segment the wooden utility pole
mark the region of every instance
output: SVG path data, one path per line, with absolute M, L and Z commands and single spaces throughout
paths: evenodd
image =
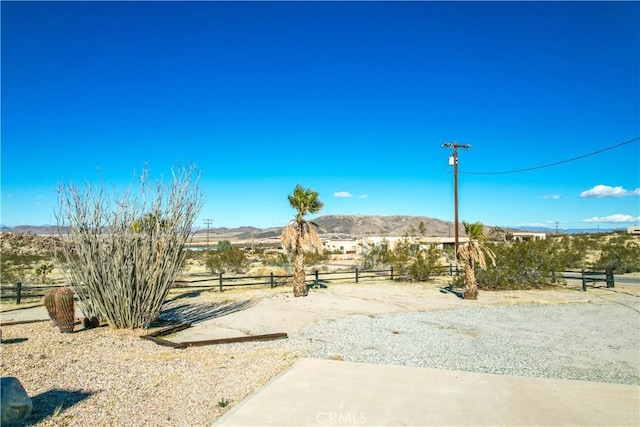
M 451 148 L 453 149 L 453 155 L 449 161 L 449 165 L 454 167 L 454 219 L 455 250 L 456 268 L 457 266 L 458 255 L 459 237 L 459 231 L 458 204 L 458 149 L 460 148 L 468 150 L 472 146 L 468 144 L 459 144 L 457 141 L 452 143 L 446 143 L 442 144 L 442 147 Z
M 206 243 L 207 249 L 209 246 L 209 228 L 212 223 L 213 223 L 213 219 L 203 219 L 204 222 L 207 227 L 207 238 Z

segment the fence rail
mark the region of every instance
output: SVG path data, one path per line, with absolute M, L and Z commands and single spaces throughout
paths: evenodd
M 221 292 L 226 288 L 260 286 L 267 286 L 273 288 L 291 283 L 294 275 L 276 275 L 272 274 L 265 276 L 226 276 L 222 274 L 205 278 L 186 281 L 175 281 L 175 288 L 190 289 L 216 289 Z M 357 268 L 352 270 L 329 272 L 324 272 L 316 270 L 306 274 L 306 280 L 309 287 L 326 287 L 327 283 L 334 282 L 351 282 L 360 283 L 364 281 L 393 280 L 400 279 L 393 268 L 380 270 L 361 270 Z M 13 286 L 3 286 L 0 290 L 0 299 L 14 299 L 16 304 L 21 304 L 23 298 L 30 298 L 43 297 L 48 290 L 64 286 L 65 285 L 48 285 L 26 286 L 20 282 Z M 582 290 L 586 292 L 588 283 L 605 282 L 608 289 L 615 287 L 614 277 L 612 268 L 602 272 L 584 270 L 563 272 L 563 278 L 582 279 Z M 453 264 L 436 268 L 436 275 L 448 275 L 452 276 L 457 273 L 457 268 Z
M 215 276 L 199 279 L 175 281 L 175 288 L 217 289 L 221 292 L 226 288 L 260 286 L 268 286 L 272 288 L 291 283 L 294 275 L 276 275 L 272 274 L 265 276 L 237 276 L 220 274 Z M 356 268 L 352 270 L 329 272 L 315 270 L 306 274 L 306 280 L 309 287 L 325 287 L 328 282 L 352 282 L 359 283 L 364 281 L 387 280 L 394 280 L 399 279 L 395 273 L 393 268 L 380 270 L 363 270 Z M 47 290 L 60 287 L 65 285 L 45 285 L 29 286 L 19 283 L 14 286 L 3 286 L 0 290 L 0 299 L 14 299 L 16 304 L 20 304 L 22 299 L 28 297 L 43 297 Z M 452 265 L 438 267 L 435 273 L 443 275 L 453 275 L 456 271 L 456 267 Z
M 589 271 L 584 269 L 580 270 L 566 271 L 562 274 L 565 279 L 569 278 L 574 279 L 580 279 L 582 283 L 582 290 L 587 292 L 587 284 L 590 283 L 602 282 L 606 283 L 606 288 L 614 288 L 615 286 L 614 271 L 610 267 L 603 272 L 601 271 Z M 579 276 L 572 275 L 570 274 L 579 274 Z

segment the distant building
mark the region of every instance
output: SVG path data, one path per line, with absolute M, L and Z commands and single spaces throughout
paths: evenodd
M 546 233 L 523 232 L 512 232 L 514 233 L 510 233 L 512 242 L 513 241 L 525 241 L 538 240 L 542 240 L 546 239 Z
M 339 252 L 343 254 L 354 254 L 359 253 L 360 243 L 355 239 L 328 239 L 323 242 L 324 249 L 333 252 Z
M 419 240 L 420 247 L 424 248 L 435 247 L 436 249 L 443 250 L 446 248 L 454 248 L 455 244 L 455 237 L 421 237 Z M 468 237 L 459 237 L 459 244 L 469 243 L 467 242 L 469 241 Z
M 640 235 L 640 226 L 629 226 L 627 229 L 627 233 L 633 235 Z

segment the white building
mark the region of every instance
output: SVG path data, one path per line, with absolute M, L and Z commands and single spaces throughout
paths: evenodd
M 640 235 L 640 226 L 629 226 L 627 229 L 627 233 L 633 235 Z
M 514 232 L 509 234 L 511 234 L 511 240 L 514 241 L 525 241 L 538 240 L 542 240 L 546 239 L 546 233 L 524 232 Z
M 355 254 L 360 252 L 361 243 L 355 239 L 328 239 L 323 242 L 324 249 L 333 252 L 339 252 L 343 254 Z

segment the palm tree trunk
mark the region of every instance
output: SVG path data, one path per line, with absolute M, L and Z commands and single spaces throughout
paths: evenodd
M 308 290 L 306 286 L 305 276 L 304 269 L 304 254 L 301 247 L 298 245 L 295 256 L 294 263 L 294 280 L 293 291 L 295 297 L 308 296 Z
M 473 300 L 477 299 L 478 292 L 473 263 L 469 263 L 465 269 L 465 287 L 463 290 L 463 295 L 464 299 L 469 299 Z

